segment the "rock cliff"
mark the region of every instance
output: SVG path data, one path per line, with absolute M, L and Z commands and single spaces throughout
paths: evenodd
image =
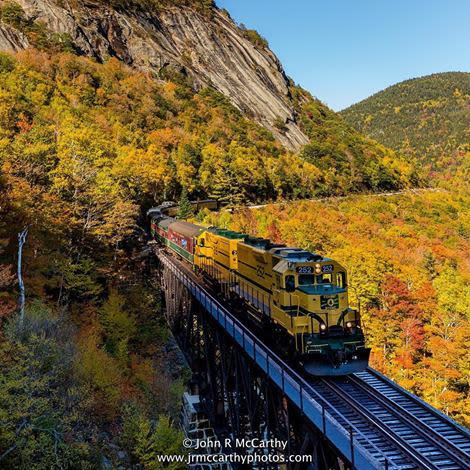
M 8 25 L 0 23 L 0 50 L 5 51 L 13 52 L 17 52 L 28 47 L 29 43 L 25 35 Z
M 43 23 L 53 32 L 69 34 L 79 52 L 95 58 L 100 61 L 113 56 L 134 67 L 159 74 L 166 68 L 176 68 L 191 76 L 196 87 L 211 86 L 226 95 L 243 112 L 270 130 L 288 148 L 296 150 L 309 141 L 297 124 L 297 118 L 289 89 L 289 82 L 278 59 L 267 46 L 252 41 L 233 21 L 226 12 L 213 7 L 208 15 L 188 6 L 169 6 L 152 11 L 142 7 L 114 8 L 91 1 L 43 0 L 15 0 L 24 10 L 28 18 Z M 24 35 L 5 24 L 0 23 L 0 49 L 14 51 L 28 47 L 28 42 Z

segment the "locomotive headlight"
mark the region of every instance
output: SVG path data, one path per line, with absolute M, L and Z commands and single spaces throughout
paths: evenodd
M 348 321 L 346 325 L 349 329 L 350 328 L 352 327 L 352 322 L 350 321 Z
M 320 324 L 320 329 L 323 331 L 325 331 L 327 327 L 325 327 L 327 326 L 323 323 Z

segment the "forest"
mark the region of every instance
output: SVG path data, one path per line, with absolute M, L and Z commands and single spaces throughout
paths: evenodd
M 186 372 L 178 353 L 168 348 L 171 343 L 161 317 L 155 314 L 163 308 L 158 290 L 151 282 L 150 269 L 141 253 L 145 240 L 145 209 L 166 199 L 178 199 L 183 192 L 193 198 L 212 196 L 234 203 L 346 193 L 353 187 L 340 172 L 333 173 L 317 159 L 287 152 L 268 131 L 248 119 L 223 96 L 209 88 L 196 91 L 188 76 L 168 70 L 158 78 L 132 70 L 113 58 L 103 64 L 76 55 L 70 36 L 52 33 L 42 24 L 26 18 L 19 5 L 6 1 L 0 9 L 0 21 L 21 31 L 35 47 L 14 56 L 0 53 L 0 403 L 0 465 L 9 468 L 95 468 L 138 463 L 149 469 L 157 468 L 153 458 L 156 453 L 179 453 L 179 433 L 174 424 Z M 347 130 L 357 140 L 350 144 L 354 153 L 349 169 L 357 174 L 355 191 L 405 187 L 411 184 L 415 169 L 392 152 Z M 19 232 L 28 229 L 22 260 L 26 297 L 24 316 L 17 317 L 18 286 L 16 272 Z M 337 138 L 329 139 L 336 122 L 333 113 L 323 131 L 324 144 L 341 155 L 347 150 Z M 311 104 L 306 118 L 317 132 L 324 126 L 321 103 Z M 367 147 L 370 157 L 365 159 L 361 149 Z
M 470 73 L 457 72 L 435 74 L 405 81 L 392 86 L 342 111 L 341 114 L 348 123 L 372 138 L 400 152 L 417 158 L 425 165 L 427 173 L 434 177 L 438 174 L 452 174 L 457 167 L 463 165 L 470 139 L 468 125 L 470 117 Z
M 179 360 L 166 352 L 169 333 L 155 312 L 161 310 L 161 300 L 140 254 L 145 241 L 145 209 L 166 199 L 179 199 L 183 192 L 193 198 L 210 196 L 233 203 L 345 193 L 351 189 L 344 184 L 348 177 L 285 150 L 268 131 L 244 117 L 226 98 L 209 88 L 196 93 L 186 77 L 177 74 L 160 80 L 133 70 L 114 59 L 102 64 L 66 51 L 28 50 L 13 56 L 0 53 L 0 314 L 1 328 L 0 431 L 0 461 L 11 468 L 26 466 L 37 469 L 49 468 L 52 461 L 62 468 L 96 468 L 97 462 L 117 461 L 138 462 L 150 469 L 153 454 L 175 445 L 177 431 L 171 424 L 185 377 L 184 367 L 170 368 Z M 376 152 L 354 166 L 358 179 L 356 191 L 409 186 L 414 172 L 412 165 L 392 157 L 394 153 L 371 142 L 368 146 Z M 23 321 L 18 323 L 16 265 L 19 233 L 29 229 L 22 257 L 27 302 Z M 48 39 L 43 48 L 51 48 L 51 35 L 28 24 L 29 34 Z M 341 153 L 341 143 L 325 129 L 325 144 Z M 316 118 L 316 130 L 323 124 Z
M 151 97 L 162 102 L 156 113 L 166 114 L 163 96 L 154 93 L 150 80 L 142 85 L 142 80 L 114 61 L 101 68 L 102 75 L 85 75 L 100 68 L 97 64 L 65 55 L 52 60 L 46 55 L 31 50 L 18 60 L 6 55 L 0 56 L 0 325 L 0 467 L 5 468 L 92 468 L 137 462 L 148 468 L 156 468 L 152 457 L 157 453 L 179 451 L 179 432 L 173 424 L 186 375 L 184 364 L 176 350 L 169 348 L 168 330 L 157 313 L 162 309 L 160 296 L 140 255 L 144 234 L 138 223 L 140 209 L 136 201 L 146 192 L 149 199 L 165 185 L 160 167 L 155 163 L 163 157 L 149 144 L 145 151 L 136 148 L 128 154 L 129 139 L 143 139 L 136 131 L 148 114 L 145 108 Z M 17 234 L 26 227 L 28 231 L 23 256 L 23 267 L 27 304 L 22 322 L 16 316 L 18 293 L 15 262 L 17 258 Z M 89 116 L 90 100 L 100 97 L 103 103 L 113 103 L 115 114 L 106 115 L 104 106 Z M 143 97 L 130 120 L 124 123 L 116 117 L 130 114 L 134 97 L 123 92 Z M 120 155 L 109 153 L 111 145 L 121 148 Z M 97 80 L 105 87 L 100 91 L 91 85 Z M 169 132 L 164 130 L 157 139 L 168 139 Z M 131 161 L 135 171 L 125 171 Z

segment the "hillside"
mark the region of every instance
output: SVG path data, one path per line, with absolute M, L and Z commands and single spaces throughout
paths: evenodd
M 190 77 L 196 90 L 210 85 L 228 97 L 236 107 L 273 132 L 289 148 L 296 149 L 307 142 L 307 138 L 297 124 L 297 119 L 290 97 L 288 81 L 280 63 L 262 38 L 253 31 L 242 30 L 236 26 L 227 13 L 214 7 L 211 1 L 155 0 L 102 2 L 92 1 L 62 2 L 57 0 L 17 0 L 25 13 L 25 21 L 7 25 L 15 27 L 24 33 L 29 19 L 33 18 L 36 23 L 42 24 L 50 31 L 56 34 L 67 34 L 77 53 L 91 57 L 101 62 L 113 57 L 142 71 L 149 71 L 162 79 L 180 72 Z M 0 43 L 3 50 L 18 50 L 38 42 L 28 32 L 21 41 L 16 40 L 11 29 L 6 28 Z M 277 119 L 282 120 L 286 132 L 279 132 L 274 124 Z M 11 2 L 1 1 L 3 5 L 11 6 Z
M 341 114 L 347 123 L 372 138 L 400 152 L 416 155 L 423 163 L 432 163 L 435 169 L 445 169 L 448 164 L 456 163 L 462 159 L 464 149 L 469 147 L 470 139 L 470 73 L 456 72 L 435 74 L 405 81 L 392 86 L 344 110 Z
M 293 186 L 297 190 L 258 191 L 259 198 L 272 198 L 281 192 L 284 197 L 304 197 L 310 194 L 328 194 L 392 189 L 418 183 L 412 167 L 389 149 L 365 137 L 353 129 L 323 104 L 297 86 L 285 74 L 279 61 L 269 48 L 266 41 L 255 31 L 238 27 L 226 12 L 217 8 L 207 1 L 143 1 L 113 2 L 114 7 L 97 1 L 72 3 L 53 0 L 22 0 L 17 3 L 0 1 L 0 49 L 13 52 L 32 47 L 51 53 L 66 52 L 87 56 L 101 63 L 114 58 L 160 82 L 175 82 L 186 85 L 188 97 L 211 88 L 226 97 L 242 117 L 263 126 L 267 140 L 278 141 L 288 150 L 298 152 L 307 163 L 314 166 L 305 176 L 309 180 L 307 192 L 305 186 L 287 176 L 281 186 Z M 251 141 L 244 148 L 257 146 L 256 142 Z

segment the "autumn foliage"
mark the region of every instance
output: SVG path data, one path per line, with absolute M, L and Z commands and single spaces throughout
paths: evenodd
M 182 366 L 170 372 L 163 350 L 167 337 L 165 326 L 154 313 L 162 309 L 158 292 L 145 278 L 146 264 L 138 257 L 143 230 L 137 227 L 142 206 L 177 182 L 173 170 L 165 174 L 166 162 L 157 140 L 168 142 L 164 133 L 154 135 L 156 142 L 141 147 L 135 143 L 147 139 L 146 120 L 159 120 L 158 113 L 166 117 L 165 105 L 155 107 L 155 100 L 163 100 L 150 79 L 131 72 L 114 61 L 104 66 L 66 54 L 53 59 L 37 51 L 28 51 L 15 58 L 1 54 L 0 72 L 0 404 L 0 466 L 7 468 L 100 468 L 105 457 L 113 463 L 118 449 L 127 463 L 149 461 L 148 452 L 162 451 L 170 435 L 173 448 L 179 435 L 173 424 L 183 377 Z M 23 255 L 23 270 L 26 287 L 27 303 L 23 326 L 16 321 L 17 283 L 16 277 L 17 235 L 26 225 L 29 229 Z M 124 443 L 119 440 L 120 432 L 131 418 L 125 411 L 131 407 L 139 415 L 139 424 Z M 157 447 L 153 441 L 167 435 Z
M 152 468 L 155 453 L 179 451 L 180 436 L 172 424 L 184 377 L 176 358 L 163 353 L 168 334 L 162 320 L 154 314 L 163 308 L 141 252 L 145 236 L 145 210 L 167 199 L 184 200 L 211 197 L 237 204 L 251 202 L 398 189 L 418 183 L 416 168 L 392 151 L 356 133 L 326 107 L 296 87 L 292 88 L 301 125 L 312 141 L 296 155 L 285 150 L 267 130 L 249 120 L 222 95 L 209 88 L 196 91 L 187 77 L 179 74 L 156 77 L 137 72 L 112 59 L 103 64 L 58 49 L 54 55 L 30 49 L 15 56 L 0 55 L 0 466 L 40 468 L 99 468 L 112 445 L 125 448 L 127 463 Z M 360 197 L 322 204 L 307 202 L 273 206 L 265 210 L 195 217 L 331 255 L 348 267 L 353 301 L 361 304 L 375 366 L 463 422 L 470 414 L 464 402 L 468 392 L 468 262 L 463 255 L 468 249 L 468 216 L 462 214 L 468 200 L 459 194 L 454 200 L 445 192 L 389 199 Z M 29 230 L 22 263 L 28 298 L 24 325 L 20 328 L 15 315 L 17 294 L 14 274 L 17 252 L 16 234 L 27 226 Z M 43 31 L 42 41 L 63 42 Z M 29 34 L 39 35 L 35 25 L 27 23 Z M 209 8 L 213 2 L 196 2 Z

